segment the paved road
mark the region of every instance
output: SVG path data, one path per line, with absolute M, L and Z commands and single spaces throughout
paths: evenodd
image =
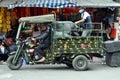
M 8 68 L 7 65 L 0 65 L 0 80 L 120 80 L 120 67 L 109 67 L 104 64 L 98 64 L 94 63 L 89 65 L 89 69 L 86 71 L 76 71 L 73 69 L 69 69 L 65 66 L 67 65 L 32 65 L 34 66 L 27 65 L 23 65 L 21 69 L 16 71 L 13 71 Z

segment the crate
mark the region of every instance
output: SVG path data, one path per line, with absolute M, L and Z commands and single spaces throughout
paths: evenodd
M 104 44 L 104 47 L 105 51 L 109 53 L 114 52 L 120 51 L 120 41 L 106 41 L 102 44 Z

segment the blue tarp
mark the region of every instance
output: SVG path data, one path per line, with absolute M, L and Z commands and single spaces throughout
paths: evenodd
M 16 4 L 12 4 L 8 5 L 8 9 L 9 9 L 17 7 L 38 7 L 51 8 L 62 8 L 69 7 L 73 7 L 80 6 L 78 4 L 74 3 L 74 0 L 23 0 L 23 2 Z

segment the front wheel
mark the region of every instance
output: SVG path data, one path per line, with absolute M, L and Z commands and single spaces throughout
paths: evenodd
M 72 62 L 73 68 L 78 71 L 82 71 L 87 69 L 88 65 L 88 61 L 86 57 L 82 55 L 79 55 L 75 57 Z
M 16 64 L 14 64 L 12 63 L 14 58 L 14 56 L 10 56 L 7 61 L 8 67 L 12 70 L 17 70 L 21 68 L 22 64 L 23 61 L 21 57 L 18 59 Z

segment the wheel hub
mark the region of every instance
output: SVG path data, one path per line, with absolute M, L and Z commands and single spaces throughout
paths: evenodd
M 84 61 L 82 60 L 78 60 L 78 66 L 82 67 L 84 65 Z

